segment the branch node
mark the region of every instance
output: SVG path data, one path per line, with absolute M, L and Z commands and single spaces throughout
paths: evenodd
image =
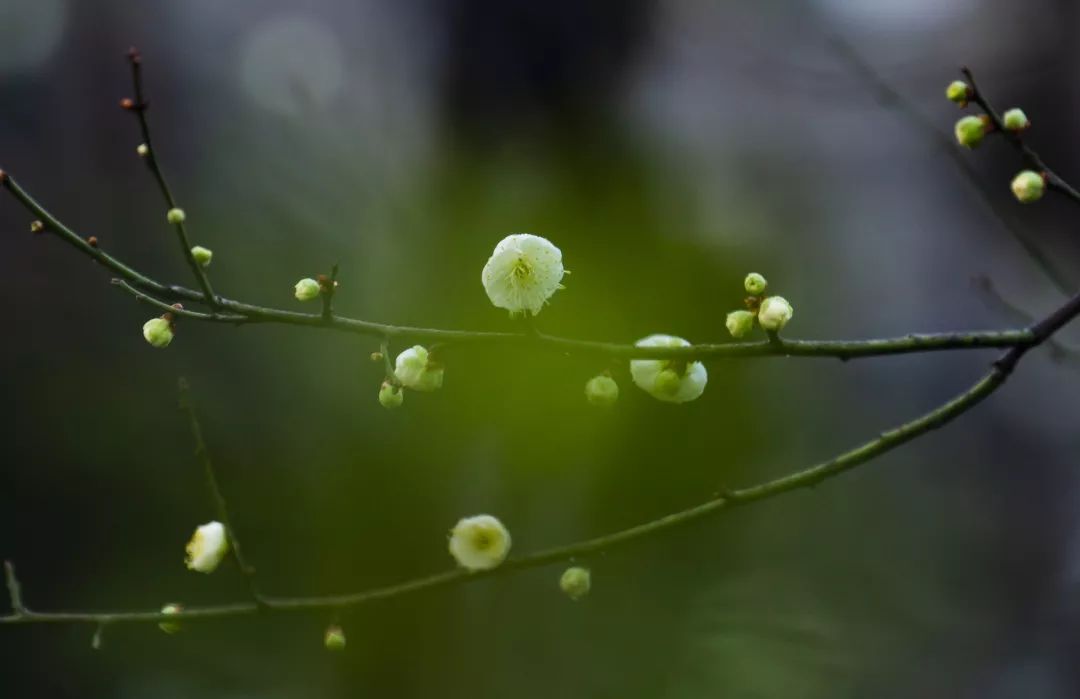
M 27 614 L 28 610 L 23 601 L 21 587 L 16 575 L 14 565 L 9 561 L 4 561 L 6 583 L 9 595 L 10 604 L 13 611 L 16 616 L 22 616 Z

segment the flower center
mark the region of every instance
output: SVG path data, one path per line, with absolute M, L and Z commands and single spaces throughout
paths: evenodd
M 531 275 L 532 271 L 532 266 L 526 259 L 519 257 L 510 272 L 510 277 L 515 281 L 522 281 Z

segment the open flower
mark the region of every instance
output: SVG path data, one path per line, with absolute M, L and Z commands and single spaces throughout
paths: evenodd
M 444 368 L 430 359 L 428 350 L 422 346 L 418 345 L 401 352 L 397 357 L 395 363 L 395 376 L 402 385 L 413 390 L 429 392 L 442 387 Z
M 511 536 L 503 524 L 496 518 L 490 515 L 479 515 L 461 519 L 451 531 L 449 541 L 449 551 L 459 564 L 469 570 L 484 570 L 496 567 L 504 561 L 511 547 Z
M 226 530 L 222 522 L 212 521 L 198 527 L 186 547 L 186 564 L 189 569 L 207 574 L 214 571 L 228 552 L 229 548 Z
M 697 361 L 639 359 L 630 361 L 631 376 L 635 384 L 658 399 L 666 402 L 681 403 L 693 400 L 701 396 L 707 383 L 707 371 L 703 364 Z M 635 345 L 639 347 L 685 347 L 691 344 L 683 338 L 661 334 L 654 334 L 640 340 Z
M 545 238 L 530 234 L 515 234 L 504 238 L 497 246 L 482 270 L 482 283 L 489 298 L 496 307 L 507 309 L 512 315 L 528 312 L 535 316 L 554 293 L 562 287 L 561 281 L 564 275 L 561 251 Z

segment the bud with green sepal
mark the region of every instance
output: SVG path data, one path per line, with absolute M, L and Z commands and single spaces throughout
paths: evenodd
M 559 584 L 562 591 L 572 600 L 577 601 L 585 597 L 590 592 L 591 586 L 591 573 L 589 569 L 583 567 L 575 566 L 565 570 L 560 578 Z
M 972 96 L 973 91 L 969 85 L 963 81 L 957 80 L 952 82 L 947 86 L 946 93 L 947 98 L 961 107 L 965 107 Z
M 159 629 L 167 634 L 171 635 L 179 632 L 182 628 L 179 622 L 175 621 L 161 621 L 158 625 Z M 170 603 L 162 606 L 161 613 L 167 615 L 176 615 L 183 612 L 183 608 L 181 604 L 177 603 Z
M 174 329 L 171 320 L 171 313 L 164 316 L 152 319 L 143 324 L 143 335 L 145 340 L 152 346 L 156 348 L 165 348 L 170 344 L 174 336 Z
M 954 130 L 956 139 L 959 144 L 970 149 L 978 146 L 985 136 L 989 129 L 991 124 L 990 119 L 986 115 L 974 116 L 969 115 L 961 118 L 956 122 Z
M 324 645 L 328 651 L 343 651 L 346 647 L 346 637 L 342 628 L 336 624 L 327 627 L 324 637 Z
M 1018 108 L 1012 108 L 1005 112 L 1002 119 L 1005 129 L 1016 132 L 1025 130 L 1031 126 L 1030 121 L 1024 112 Z
M 604 407 L 608 407 L 616 403 L 619 395 L 619 390 L 618 385 L 615 381 L 608 373 L 595 376 L 588 380 L 585 386 L 585 394 L 588 402 L 593 405 Z
M 747 293 L 754 295 L 759 295 L 763 293 L 767 287 L 767 282 L 763 275 L 756 273 L 749 273 L 744 280 L 744 287 Z
M 1017 200 L 1023 203 L 1031 203 L 1037 201 L 1044 195 L 1046 187 L 1046 179 L 1044 175 L 1034 171 L 1029 170 L 1025 170 L 1016 175 L 1012 181 L 1011 186 L 1012 191 Z
M 432 358 L 428 349 L 422 346 L 417 345 L 400 353 L 395 360 L 394 377 L 405 387 L 416 391 L 429 392 L 442 387 L 444 368 Z
M 392 409 L 400 407 L 403 403 L 404 397 L 404 393 L 400 386 L 398 386 L 388 381 L 384 381 L 381 386 L 378 396 L 379 403 L 384 407 L 388 409 Z
M 321 292 L 321 286 L 317 280 L 309 278 L 304 278 L 296 283 L 294 289 L 294 294 L 297 300 L 302 301 L 309 301 L 318 298 Z
M 172 224 L 182 224 L 186 219 L 186 215 L 183 209 L 177 208 L 172 208 L 167 213 L 167 221 Z
M 727 314 L 726 322 L 726 326 L 730 334 L 737 339 L 742 338 L 752 331 L 754 323 L 754 314 L 746 310 L 736 310 Z
M 211 264 L 213 253 L 211 250 L 202 246 L 194 246 L 191 250 L 192 256 L 201 267 L 207 267 Z

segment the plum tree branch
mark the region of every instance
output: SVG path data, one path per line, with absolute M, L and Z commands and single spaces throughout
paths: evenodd
M 458 569 L 353 593 L 316 596 L 271 596 L 259 593 L 229 518 L 229 513 L 185 386 L 181 383 L 181 403 L 189 418 L 198 456 L 236 562 L 247 578 L 254 601 L 188 608 L 176 614 L 157 611 L 77 612 L 38 612 L 27 609 L 12 564 L 5 565 L 11 613 L 0 617 L 0 624 L 53 623 L 91 623 L 100 628 L 113 623 L 170 622 L 239 616 L 264 611 L 337 610 L 484 578 L 495 577 L 586 556 L 664 532 L 740 506 L 760 502 L 832 479 L 946 424 L 975 407 L 1005 383 L 1027 351 L 1048 342 L 1056 331 L 1080 314 L 1080 294 L 1076 294 L 1050 314 L 1024 328 L 1000 331 L 940 333 L 855 341 L 786 340 L 771 332 L 766 341 L 699 345 L 680 348 L 642 348 L 630 345 L 549 336 L 532 328 L 527 332 L 475 332 L 398 326 L 338 316 L 327 299 L 320 314 L 307 314 L 235 301 L 214 295 L 201 267 L 194 265 L 201 291 L 163 284 L 114 258 L 55 218 L 4 172 L 0 170 L 0 185 L 42 222 L 42 229 L 53 233 L 117 275 L 116 285 L 137 299 L 184 319 L 225 323 L 275 323 L 337 330 L 381 338 L 382 357 L 389 373 L 389 341 L 396 337 L 444 343 L 530 343 L 557 350 L 593 353 L 619 358 L 704 359 L 727 357 L 787 356 L 831 357 L 843 359 L 952 349 L 1007 348 L 1004 352 L 971 387 L 937 407 L 835 457 L 781 477 L 737 490 L 723 489 L 704 502 L 619 531 L 509 559 L 497 568 L 476 572 Z M 132 60 L 136 100 L 133 104 L 148 145 L 151 167 L 169 206 L 175 205 L 150 146 L 140 75 L 141 58 L 133 51 Z M 1047 169 L 1039 158 L 1013 133 L 1011 137 L 1032 164 L 1044 171 L 1055 188 L 1080 201 L 1073 188 Z M 168 300 L 192 301 L 210 308 L 210 312 L 189 311 L 169 304 Z M 189 263 L 194 262 L 183 227 L 177 229 Z M 979 103 L 999 123 L 1000 119 L 978 91 Z
M 295 611 L 337 610 L 490 577 L 500 576 L 586 556 L 686 525 L 733 508 L 766 500 L 834 478 L 950 422 L 973 408 L 1004 384 L 1027 351 L 1045 342 L 1059 329 L 1080 314 L 1080 293 L 1031 327 L 1032 343 L 1011 347 L 968 389 L 941 405 L 914 419 L 883 432 L 879 436 L 833 458 L 785 476 L 737 490 L 726 490 L 720 495 L 695 506 L 613 533 L 511 559 L 497 568 L 484 571 L 451 570 L 391 585 L 348 594 L 302 597 L 261 595 L 260 603 L 240 603 L 191 608 L 179 613 L 167 615 L 152 611 L 79 612 L 16 612 L 0 618 L 0 624 L 41 623 L 83 623 L 100 624 L 181 621 L 249 615 L 263 609 L 280 612 Z
M 650 348 L 618 343 L 574 339 L 536 332 L 504 332 L 453 330 L 395 325 L 355 319 L 332 313 L 311 314 L 241 302 L 218 296 L 213 313 L 200 313 L 186 309 L 175 312 L 180 317 L 196 320 L 232 324 L 272 323 L 324 329 L 383 338 L 405 338 L 417 341 L 453 343 L 491 343 L 536 345 L 562 351 L 601 355 L 615 358 L 696 359 L 740 358 L 775 356 L 824 357 L 847 359 L 933 351 L 1012 347 L 1029 344 L 1032 339 L 1027 329 L 911 334 L 898 337 L 861 340 L 796 340 L 779 338 L 775 341 L 708 343 L 672 348 Z M 38 203 L 10 174 L 0 171 L 0 183 L 16 200 L 45 225 L 45 229 L 117 275 L 114 283 L 140 300 L 168 311 L 172 307 L 162 299 L 176 299 L 206 304 L 206 295 L 184 287 L 165 284 L 143 274 L 88 242 Z
M 164 200 L 169 210 L 178 208 L 176 200 L 168 184 L 157 155 L 157 151 L 153 143 L 147 115 L 149 104 L 145 98 L 142 76 L 142 56 L 136 48 L 132 47 L 127 54 L 131 68 L 134 100 L 125 100 L 121 103 L 137 117 L 146 153 L 142 156 L 153 175 Z M 182 254 L 198 283 L 206 304 L 213 308 L 218 304 L 205 269 L 194 257 L 185 222 L 182 218 L 173 224 Z

